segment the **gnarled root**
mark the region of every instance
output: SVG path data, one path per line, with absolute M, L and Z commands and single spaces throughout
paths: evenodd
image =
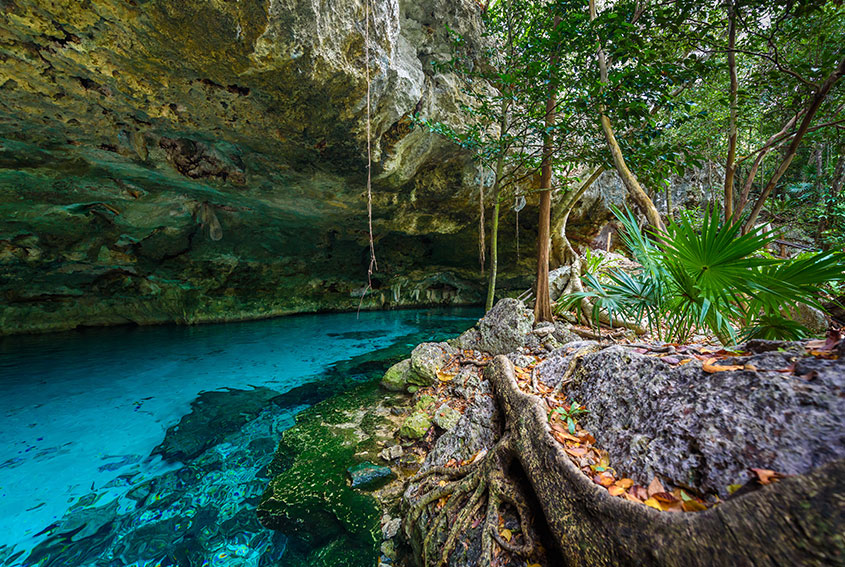
M 439 510 L 434 510 L 422 540 L 422 558 L 424 567 L 431 565 L 439 567 L 446 564 L 460 537 L 478 516 L 479 512 L 487 505 L 482 521 L 481 554 L 478 561 L 478 565 L 490 565 L 493 559 L 494 543 L 506 551 L 525 556 L 530 555 L 535 549 L 531 511 L 525 498 L 516 484 L 506 476 L 506 472 L 514 458 L 514 453 L 510 435 L 506 433 L 488 453 L 470 464 L 455 468 L 435 467 L 417 475 L 411 482 L 421 482 L 418 489 L 423 494 L 406 515 L 404 527 L 406 534 L 410 533 L 422 514 L 432 506 L 440 505 Z M 510 505 L 516 512 L 520 521 L 519 543 L 516 535 L 505 539 L 499 532 L 499 521 L 500 511 L 504 505 Z M 448 527 L 445 543 L 441 542 L 437 535 L 442 526 Z

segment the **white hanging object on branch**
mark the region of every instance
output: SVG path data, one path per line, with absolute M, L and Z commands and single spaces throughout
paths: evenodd
M 526 205 L 526 198 L 522 195 L 517 195 L 512 209 L 515 213 L 515 233 L 516 251 L 517 263 L 520 259 L 519 238 L 519 213 Z

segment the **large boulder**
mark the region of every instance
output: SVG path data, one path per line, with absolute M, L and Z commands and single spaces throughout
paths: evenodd
M 522 302 L 512 298 L 506 298 L 499 301 L 481 320 L 478 325 L 480 336 L 480 349 L 491 354 L 507 354 L 525 346 L 528 334 L 532 331 L 534 320 L 534 315 Z
M 583 357 L 566 396 L 587 406 L 589 413 L 579 419 L 609 454 L 616 471 L 646 485 L 654 475 L 678 484 L 694 486 L 705 492 L 727 497 L 729 485 L 746 482 L 749 468 L 771 469 L 784 474 L 802 474 L 845 455 L 845 360 L 829 360 L 802 356 L 802 349 L 783 343 L 780 350 L 769 350 L 770 344 L 757 342 L 756 353 L 719 362 L 747 368 L 739 371 L 704 372 L 698 360 L 679 366 L 616 345 Z M 540 370 L 541 380 L 552 386 L 561 377 L 572 356 L 563 354 L 544 363 Z
M 438 372 L 448 361 L 451 356 L 455 354 L 455 350 L 445 342 L 439 343 L 423 343 L 414 348 L 411 354 L 410 361 L 410 368 L 412 372 L 407 379 L 409 384 L 420 386 L 427 386 L 436 382 L 438 378 Z
M 412 372 L 410 359 L 405 359 L 395 364 L 388 369 L 381 380 L 381 386 L 390 391 L 404 391 L 408 384 L 408 379 Z

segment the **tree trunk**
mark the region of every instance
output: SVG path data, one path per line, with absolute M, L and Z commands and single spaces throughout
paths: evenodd
M 812 120 L 825 98 L 833 87 L 845 74 L 845 59 L 841 59 L 837 67 L 819 88 L 809 105 L 799 128 L 792 140 L 780 165 L 772 176 L 756 202 L 749 217 L 743 227 L 743 234 L 747 233 L 752 229 L 767 198 L 788 168 L 797 152 L 798 147 Z
M 555 124 L 556 88 L 552 80 L 546 105 L 545 120 L 545 131 L 543 137 L 543 156 L 541 166 L 540 197 L 538 232 L 537 271 L 535 287 L 535 301 L 534 314 L 535 322 L 553 321 L 549 292 L 549 254 L 551 202 L 551 188 L 553 141 L 552 129 Z M 556 63 L 556 57 L 552 56 L 551 65 L 553 69 Z M 557 15 L 554 21 L 556 26 L 560 23 Z
M 827 199 L 825 210 L 825 214 L 820 221 L 817 233 L 817 240 L 821 238 L 824 232 L 829 226 L 833 213 L 834 206 L 838 199 L 843 182 L 845 182 L 845 144 L 839 148 L 839 156 L 835 166 L 831 186 L 831 191 Z M 827 243 L 822 243 L 822 247 L 826 252 L 831 246 Z
M 500 110 L 499 131 L 500 152 L 497 158 L 493 191 L 494 207 L 492 223 L 490 259 L 491 263 L 488 281 L 488 286 L 485 310 L 489 311 L 493 305 L 495 293 L 498 263 L 498 230 L 500 207 L 500 189 L 504 166 L 505 154 L 504 148 L 501 147 L 501 141 L 505 135 L 508 127 L 508 122 L 507 115 L 509 107 L 509 103 L 507 98 L 503 97 Z
M 496 182 L 496 187 L 494 193 L 494 206 L 492 216 L 492 223 L 490 241 L 490 262 L 487 293 L 485 308 L 485 312 L 490 310 L 493 306 L 495 293 L 497 273 L 498 256 L 497 249 L 498 231 L 500 204 L 498 186 L 498 182 Z
M 569 255 L 574 253 L 566 235 L 566 228 L 569 215 L 574 207 L 583 195 L 606 169 L 599 165 L 590 175 L 581 186 L 567 193 L 563 200 L 557 205 L 551 228 L 551 257 L 557 267 L 570 263 Z
M 687 513 L 662 512 L 613 496 L 586 477 L 569 459 L 560 443 L 551 436 L 546 407 L 542 399 L 522 392 L 517 384 L 511 362 L 504 356 L 496 356 L 486 373 L 503 413 L 512 449 L 534 491 L 554 539 L 559 546 L 565 565 L 572 567 L 737 567 L 842 565 L 845 553 L 841 538 L 841 528 L 844 521 L 841 479 L 845 477 L 845 460 L 834 461 L 807 474 L 789 477 L 751 493 L 731 499 L 703 512 Z
M 768 153 L 779 146 L 778 139 L 786 134 L 793 127 L 804 112 L 804 109 L 791 118 L 782 128 L 780 131 L 770 137 L 764 144 L 754 161 L 747 175 L 736 211 L 737 216 L 741 215 L 748 201 L 755 177 L 763 162 Z
M 727 57 L 730 79 L 730 90 L 729 95 L 730 113 L 728 147 L 728 153 L 726 163 L 726 171 L 724 187 L 724 196 L 725 219 L 728 223 L 733 215 L 733 207 L 734 197 L 733 186 L 735 170 L 735 158 L 737 139 L 737 106 L 738 84 L 736 69 L 735 45 L 736 41 L 736 18 L 734 0 L 729 0 L 728 5 L 729 29 L 729 44 Z
M 599 106 L 600 120 L 615 167 L 631 197 L 652 226 L 661 231 L 665 228 L 658 212 L 653 202 L 645 192 L 632 172 L 628 168 L 609 119 L 605 113 L 604 106 Z M 600 77 L 603 84 L 608 83 L 608 76 L 606 60 L 603 49 L 600 45 L 597 51 L 600 71 Z M 595 0 L 589 0 L 591 20 L 596 18 Z

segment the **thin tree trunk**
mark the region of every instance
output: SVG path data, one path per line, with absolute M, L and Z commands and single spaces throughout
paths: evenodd
M 820 106 L 832 88 L 845 74 L 845 59 L 842 59 L 836 68 L 820 87 L 812 99 L 805 115 L 780 165 L 772 176 L 756 202 L 749 217 L 743 227 L 743 233 L 748 233 L 754 225 L 767 198 L 788 168 L 796 153 L 802 139 Z
M 485 306 L 485 311 L 489 311 L 493 307 L 496 284 L 498 259 L 497 248 L 498 231 L 500 204 L 499 200 L 498 183 L 494 194 L 494 206 L 492 216 L 492 223 L 490 239 L 490 262 L 488 284 L 487 294 Z
M 484 165 L 482 161 L 480 164 L 479 173 L 480 180 L 479 185 L 479 259 L 480 273 L 484 275 L 486 260 L 485 216 L 484 195 Z
M 649 223 L 661 232 L 664 228 L 660 215 L 653 202 L 645 192 L 632 172 L 628 168 L 609 119 L 606 115 L 604 107 L 599 106 L 600 120 L 613 160 L 614 165 L 624 184 L 635 203 L 645 215 Z M 603 84 L 608 83 L 608 75 L 605 55 L 600 45 L 597 52 L 600 71 L 600 77 Z M 589 0 L 591 20 L 596 18 L 595 0 Z
M 551 239 L 552 246 L 551 257 L 558 267 L 570 262 L 571 258 L 568 257 L 572 250 L 571 246 L 566 235 L 566 228 L 569 215 L 577 202 L 589 188 L 600 176 L 605 171 L 605 167 L 599 166 L 590 174 L 588 179 L 584 181 L 581 186 L 566 194 L 564 198 L 556 207 L 554 218 L 552 222 Z
M 540 196 L 538 229 L 537 274 L 535 285 L 535 299 L 534 314 L 535 322 L 553 321 L 551 306 L 549 286 L 549 256 L 551 209 L 551 187 L 553 147 L 553 137 L 552 130 L 555 124 L 556 88 L 555 82 L 550 80 L 549 85 L 549 95 L 546 103 L 545 120 L 545 131 L 543 137 L 543 154 L 541 166 Z M 557 64 L 557 56 L 553 53 L 550 63 L 550 72 L 553 73 Z M 560 16 L 555 16 L 553 26 L 558 27 L 560 20 Z
M 535 287 L 535 305 L 534 312 L 535 322 L 548 321 L 553 321 L 549 291 L 549 256 L 551 197 L 552 156 L 553 146 L 553 138 L 549 128 L 554 127 L 556 98 L 553 89 L 547 101 L 545 121 L 546 129 L 541 170 L 537 264 L 537 277 Z
M 736 69 L 735 45 L 736 41 L 736 18 L 734 0 L 729 0 L 728 5 L 729 27 L 729 48 L 727 56 L 730 79 L 730 90 L 729 94 L 730 114 L 728 146 L 728 150 L 724 188 L 724 206 L 726 223 L 733 215 L 733 206 L 734 198 L 733 185 L 736 166 L 735 161 L 737 138 L 737 106 L 738 84 Z
M 497 158 L 493 191 L 494 206 L 491 233 L 490 266 L 487 295 L 485 306 L 486 311 L 489 311 L 493 305 L 495 294 L 498 263 L 498 230 L 500 206 L 500 189 L 503 172 L 505 156 L 504 148 L 501 147 L 501 140 L 504 136 L 507 130 L 508 126 L 507 114 L 509 109 L 509 103 L 507 98 L 503 97 L 500 112 L 499 132 L 500 140 L 500 152 Z
M 740 197 L 738 205 L 736 209 L 736 215 L 739 216 L 747 205 L 748 201 L 755 177 L 763 162 L 767 154 L 778 147 L 777 140 L 793 128 L 804 111 L 802 110 L 791 118 L 783 127 L 780 131 L 773 135 L 764 143 L 763 148 L 758 154 L 749 171 L 743 188 Z
M 825 214 L 820 221 L 816 240 L 820 240 L 824 232 L 828 227 L 833 214 L 834 205 L 838 200 L 842 185 L 845 180 L 845 144 L 839 148 L 839 156 L 834 170 L 831 187 L 831 192 L 827 199 Z M 822 248 L 827 251 L 830 247 L 829 243 L 822 243 Z
M 667 207 L 666 216 L 670 223 L 673 219 L 673 210 L 672 191 L 671 186 L 666 188 L 666 203 Z

